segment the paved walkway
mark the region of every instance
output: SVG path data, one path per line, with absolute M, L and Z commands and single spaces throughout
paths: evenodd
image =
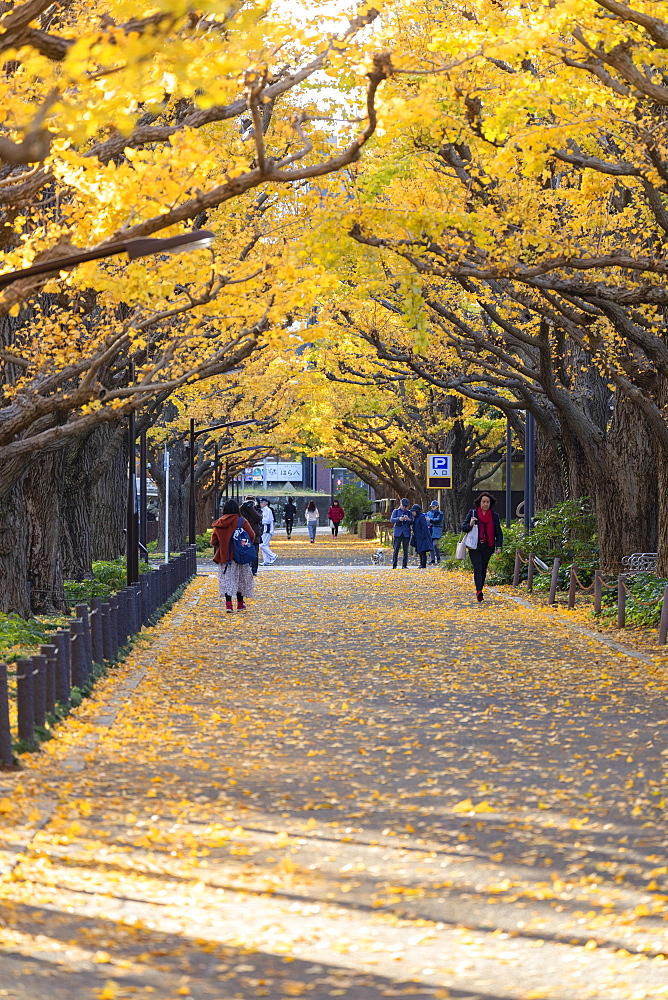
M 26 845 L 0 890 L 0 995 L 25 1000 L 151 997 L 155 1000 L 307 997 L 370 1000 L 391 996 L 480 1000 L 631 1000 L 668 996 L 668 870 L 666 863 L 666 676 L 532 610 L 496 598 L 477 606 L 468 576 L 364 566 L 370 547 L 363 545 L 357 567 L 261 573 L 256 600 L 247 615 L 221 615 L 214 577 L 199 576 L 180 604 L 98 693 L 20 777 L 0 776 L 0 812 L 7 850 Z M 322 557 L 350 559 L 344 538 L 339 545 L 322 540 Z M 303 566 L 306 552 L 280 553 L 284 565 Z

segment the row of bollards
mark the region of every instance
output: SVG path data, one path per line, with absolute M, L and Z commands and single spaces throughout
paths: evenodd
M 81 603 L 75 606 L 76 617 L 70 621 L 68 627 L 57 630 L 40 649 L 40 653 L 16 662 L 17 739 L 22 750 L 35 749 L 53 719 L 58 705 L 67 712 L 75 691 L 79 696 L 90 690 L 96 675 L 96 669 L 115 662 L 130 638 L 141 630 L 178 589 L 196 574 L 196 547 L 191 545 L 189 549 L 140 577 L 140 581 L 123 589 L 105 601 L 98 597 L 92 599 L 89 606 Z M 11 766 L 15 764 L 10 718 L 8 674 L 7 665 L 0 663 L 0 765 Z

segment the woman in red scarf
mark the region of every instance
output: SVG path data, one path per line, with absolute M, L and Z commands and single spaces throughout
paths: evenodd
M 483 588 L 485 583 L 488 565 L 490 559 L 495 550 L 500 552 L 503 542 L 503 536 L 499 516 L 492 509 L 496 501 L 494 496 L 487 492 L 483 492 L 475 499 L 473 507 L 468 513 L 462 525 L 462 530 L 468 533 L 476 524 L 478 528 L 478 542 L 475 548 L 467 546 L 473 567 L 477 598 L 480 603 L 483 599 Z

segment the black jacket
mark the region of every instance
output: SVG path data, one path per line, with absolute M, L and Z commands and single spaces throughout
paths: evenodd
M 295 505 L 290 500 L 283 509 L 283 515 L 284 519 L 290 519 L 294 520 L 297 513 L 297 509 Z
M 503 544 L 503 533 L 501 528 L 500 517 L 494 510 L 491 510 L 494 528 L 495 548 L 501 548 Z M 471 518 L 475 517 L 477 518 L 476 508 L 471 508 L 468 512 L 462 524 L 462 531 L 467 532 L 470 530 L 470 524 Z
M 261 514 L 257 509 L 252 501 L 248 501 L 240 506 L 240 514 L 247 519 L 255 533 L 255 542 L 258 546 L 262 538 L 262 518 Z

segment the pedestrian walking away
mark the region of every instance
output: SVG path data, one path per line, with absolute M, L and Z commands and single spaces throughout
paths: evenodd
M 268 502 L 265 498 L 261 498 L 260 502 L 263 532 L 260 546 L 263 556 L 263 566 L 267 566 L 276 561 L 277 557 L 270 547 L 270 543 L 274 533 L 275 520 L 273 512 Z
M 290 498 L 286 504 L 283 510 L 284 521 L 287 538 L 288 540 L 291 538 L 294 522 L 297 512 L 296 506 Z
M 494 552 L 500 552 L 503 544 L 503 535 L 499 515 L 492 509 L 496 502 L 495 498 L 491 493 L 483 492 L 474 500 L 474 505 L 467 514 L 462 525 L 462 530 L 468 533 L 477 525 L 478 537 L 475 546 L 466 543 L 473 568 L 477 599 L 480 603 L 484 598 L 483 592 L 489 560 Z
M 434 565 L 441 562 L 441 554 L 439 545 L 439 541 L 442 536 L 444 520 L 444 515 L 437 500 L 433 500 L 430 505 L 429 511 L 425 512 L 425 516 L 429 525 L 432 539 L 432 547 L 430 564 Z
M 311 543 L 314 543 L 315 539 L 317 526 L 319 518 L 319 513 L 314 501 L 309 501 L 305 512 L 306 522 Z
M 256 500 L 254 496 L 247 496 L 240 508 L 240 514 L 248 520 L 255 533 L 255 556 L 251 565 L 251 569 L 254 577 L 257 573 L 259 562 L 259 549 L 262 536 L 262 515 Z
M 331 530 L 334 537 L 338 536 L 339 527 L 345 515 L 345 511 L 338 500 L 334 500 L 328 511 L 327 516 L 331 523 Z
M 426 569 L 427 563 L 427 555 L 433 551 L 433 546 L 429 524 L 424 513 L 423 513 L 420 505 L 416 503 L 411 508 L 413 514 L 412 533 L 412 543 L 419 557 L 419 568 Z
M 396 570 L 398 559 L 399 549 L 403 547 L 402 568 L 406 569 L 408 566 L 408 548 L 411 535 L 413 517 L 408 498 L 403 498 L 400 503 L 400 507 L 395 509 L 392 513 L 390 520 L 394 524 L 393 539 L 393 559 L 392 568 Z
M 212 541 L 214 552 L 213 560 L 218 565 L 219 596 L 224 599 L 227 613 L 233 613 L 233 594 L 237 599 L 237 610 L 242 611 L 246 609 L 245 599 L 254 596 L 254 578 L 251 568 L 252 554 L 247 562 L 238 562 L 235 547 L 234 534 L 239 530 L 246 533 L 247 538 L 241 538 L 242 544 L 247 541 L 247 547 L 254 548 L 255 533 L 249 521 L 241 515 L 238 503 L 232 499 L 228 499 L 224 504 L 222 517 L 213 522 Z

